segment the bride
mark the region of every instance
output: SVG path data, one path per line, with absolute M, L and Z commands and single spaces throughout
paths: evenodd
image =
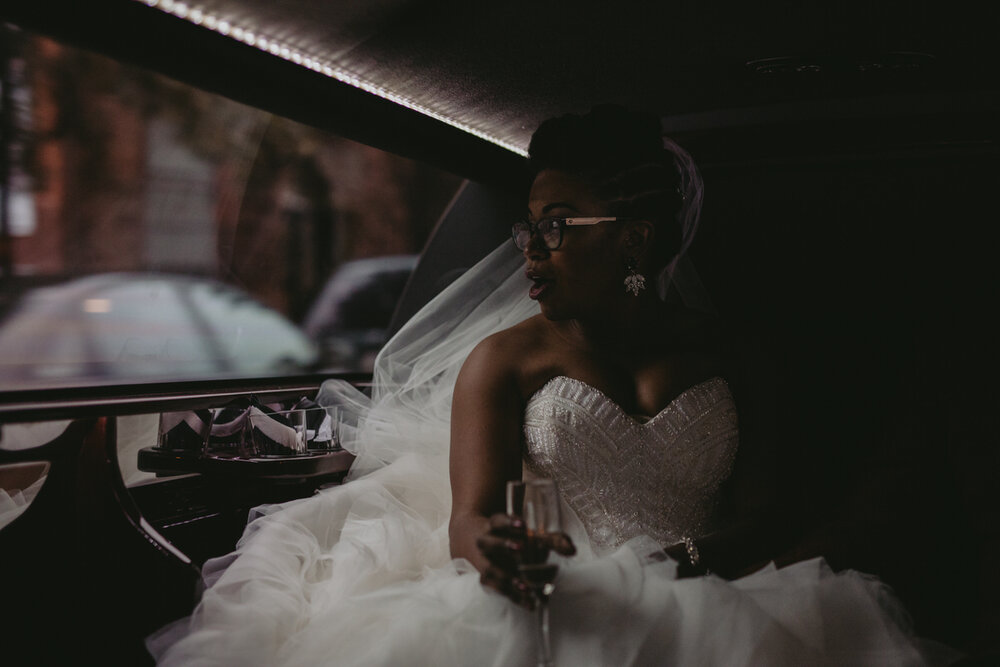
M 527 583 L 519 579 L 513 562 L 526 545 L 523 522 L 505 515 L 505 482 L 529 477 L 553 478 L 560 491 L 564 528 L 549 544 L 560 567 L 550 607 L 556 665 L 800 665 L 804 664 L 897 665 L 944 663 L 954 655 L 911 636 L 905 612 L 886 587 L 873 577 L 851 571 L 835 573 L 820 558 L 777 567 L 768 531 L 736 522 L 726 491 L 748 473 L 740 461 L 737 408 L 727 383 L 712 307 L 685 256 L 696 226 L 702 195 L 696 168 L 682 149 L 662 139 L 657 119 L 609 106 L 544 122 L 532 139 L 527 217 L 512 226 L 513 242 L 498 249 L 439 295 L 390 341 L 377 361 L 371 398 L 340 381 L 325 382 L 316 400 L 342 408 L 341 439 L 358 456 L 344 484 L 303 500 L 257 509 L 235 553 L 205 564 L 205 591 L 194 613 L 147 639 L 148 648 L 161 665 L 529 665 L 536 659 L 535 629 Z

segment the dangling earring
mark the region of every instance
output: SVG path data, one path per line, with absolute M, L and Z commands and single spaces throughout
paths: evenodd
M 638 296 L 639 292 L 646 288 L 645 277 L 641 274 L 637 272 L 637 263 L 635 259 L 631 257 L 626 260 L 626 264 L 629 274 L 624 281 L 626 293 L 630 293 L 634 296 Z

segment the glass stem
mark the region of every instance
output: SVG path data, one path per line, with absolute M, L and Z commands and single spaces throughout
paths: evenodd
M 549 619 L 548 600 L 546 595 L 539 595 L 537 601 L 536 609 L 539 646 L 539 654 L 538 667 L 553 667 L 551 652 L 549 630 Z

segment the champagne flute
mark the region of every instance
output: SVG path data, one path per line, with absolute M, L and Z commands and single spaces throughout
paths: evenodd
M 525 524 L 526 536 L 524 548 L 520 552 L 518 560 L 519 578 L 529 586 L 536 602 L 537 624 L 539 647 L 538 667 L 551 667 L 552 661 L 549 633 L 548 599 L 554 589 L 554 580 L 558 571 L 558 564 L 548 562 L 549 550 L 546 538 L 548 534 L 561 532 L 560 502 L 555 482 L 549 479 L 533 479 L 524 481 L 511 481 L 507 483 L 507 515 L 521 518 Z

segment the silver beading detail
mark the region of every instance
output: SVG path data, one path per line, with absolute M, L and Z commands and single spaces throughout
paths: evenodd
M 682 536 L 681 539 L 685 546 L 691 566 L 696 567 L 700 561 L 700 555 L 696 545 L 693 539 L 687 536 Z

